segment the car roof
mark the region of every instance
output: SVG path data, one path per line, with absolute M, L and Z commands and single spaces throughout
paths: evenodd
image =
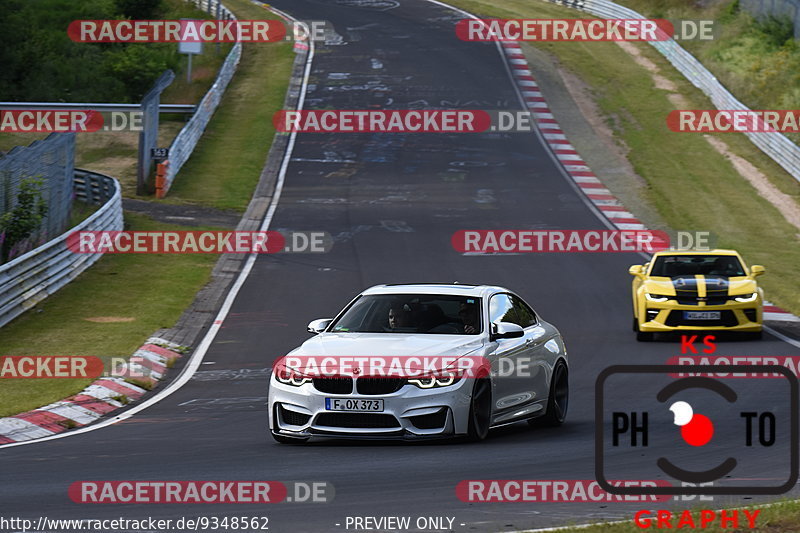
M 372 286 L 361 293 L 365 295 L 384 294 L 435 294 L 486 297 L 499 292 L 513 292 L 500 286 L 462 284 L 454 283 L 450 284 L 444 283 L 410 283 L 408 284 L 387 284 Z
M 726 249 L 715 249 L 711 250 L 666 250 L 660 251 L 654 254 L 654 258 L 659 256 L 680 255 L 735 255 L 733 256 L 739 255 L 736 250 Z

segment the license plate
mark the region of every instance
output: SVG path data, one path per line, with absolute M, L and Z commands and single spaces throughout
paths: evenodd
M 719 311 L 684 311 L 683 313 L 684 319 L 689 320 L 718 320 L 722 317 Z
M 366 412 L 382 412 L 384 409 L 384 400 L 378 399 L 352 399 L 330 398 L 325 398 L 325 404 L 326 410 L 337 411 Z

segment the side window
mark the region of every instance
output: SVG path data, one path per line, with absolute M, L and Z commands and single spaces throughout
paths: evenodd
M 514 309 L 513 303 L 508 294 L 498 294 L 491 297 L 489 305 L 489 317 L 491 323 L 506 322 L 517 324 L 519 324 L 519 321 Z
M 519 320 L 518 324 L 524 328 L 538 324 L 538 319 L 534 311 L 522 300 L 518 297 L 512 296 L 511 299 L 513 303 L 514 310 Z

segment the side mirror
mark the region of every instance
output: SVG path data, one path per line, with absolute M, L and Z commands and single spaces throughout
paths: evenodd
M 307 332 L 314 334 L 318 334 L 324 331 L 329 326 L 333 319 L 331 318 L 327 318 L 325 319 L 317 319 L 310 322 L 307 327 Z
M 492 324 L 492 332 L 490 335 L 490 340 L 495 341 L 493 340 L 512 338 L 518 338 L 524 336 L 524 331 L 522 327 L 516 324 L 505 322 L 501 322 Z
M 752 277 L 753 276 L 759 276 L 765 273 L 765 267 L 761 265 L 752 265 L 750 269 Z
M 639 276 L 643 275 L 644 271 L 643 265 L 637 264 L 638 265 L 634 265 L 630 266 L 628 271 L 630 275 Z

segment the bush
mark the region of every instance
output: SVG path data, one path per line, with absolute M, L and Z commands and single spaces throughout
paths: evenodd
M 118 12 L 126 18 L 148 20 L 159 19 L 162 9 L 162 0 L 115 0 L 115 5 Z
M 44 218 L 47 214 L 48 208 L 47 204 L 43 197 L 42 192 L 43 181 L 41 177 L 22 179 L 17 195 L 17 202 L 15 206 L 0 217 L 0 256 L 4 262 L 9 260 L 20 251 L 15 248 L 34 234 L 40 227 Z

